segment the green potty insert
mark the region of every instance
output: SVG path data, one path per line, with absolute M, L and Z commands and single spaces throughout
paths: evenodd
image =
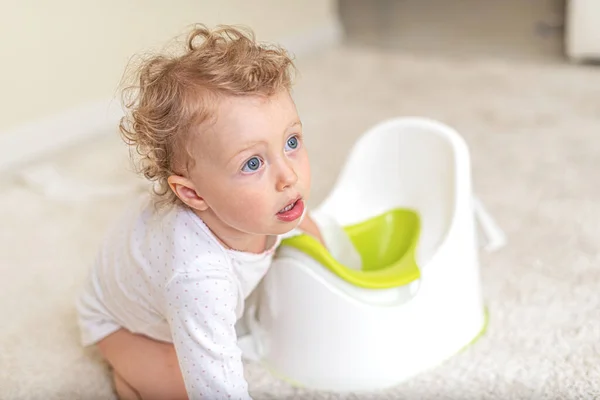
M 420 272 L 415 259 L 415 253 L 420 233 L 420 218 L 414 210 L 396 208 L 361 222 L 343 228 L 360 257 L 362 265 L 359 270 L 351 268 L 341 263 L 315 238 L 307 234 L 298 235 L 283 240 L 281 245 L 295 248 L 307 254 L 345 281 L 357 286 L 370 289 L 385 289 L 403 286 L 420 278 Z

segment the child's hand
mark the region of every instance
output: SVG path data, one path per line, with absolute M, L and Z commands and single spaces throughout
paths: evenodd
M 304 219 L 298 227 L 298 229 L 316 238 L 338 262 L 350 269 L 357 270 L 362 270 L 362 258 L 352 241 L 342 226 L 337 223 L 335 219 L 322 214 L 315 216 L 318 223 L 307 213 Z
M 303 220 L 299 225 L 298 228 L 308 234 L 314 237 L 319 240 L 322 245 L 326 247 L 326 246 L 320 231 L 317 225 L 311 217 L 307 212 Z

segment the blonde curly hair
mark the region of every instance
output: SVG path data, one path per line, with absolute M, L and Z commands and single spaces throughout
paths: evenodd
M 179 199 L 170 189 L 166 179 L 177 172 L 181 174 L 182 164 L 187 168 L 193 162 L 186 145 L 191 135 L 198 134 L 202 123 L 215 117 L 218 100 L 221 96 L 272 95 L 283 89 L 290 90 L 292 85 L 292 73 L 295 69 L 292 59 L 285 49 L 278 46 L 262 44 L 256 41 L 254 33 L 248 28 L 221 25 L 212 30 L 198 24 L 188 35 L 183 53 L 174 55 L 154 55 L 144 60 L 133 70 L 134 82 L 123 90 L 123 103 L 129 113 L 120 120 L 119 128 L 123 138 L 136 151 L 134 163 L 138 172 L 154 183 L 153 191 L 160 203 L 174 203 Z

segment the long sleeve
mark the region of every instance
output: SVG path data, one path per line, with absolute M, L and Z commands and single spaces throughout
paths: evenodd
M 238 299 L 237 289 L 232 277 L 226 270 L 214 268 L 203 269 L 198 273 L 177 273 L 165 288 L 167 317 L 171 328 L 174 343 L 189 399 L 250 399 L 248 388 L 244 375 L 241 351 L 237 345 L 237 338 L 235 329 L 236 317 L 236 307 Z

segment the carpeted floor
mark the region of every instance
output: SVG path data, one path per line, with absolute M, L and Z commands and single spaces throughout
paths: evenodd
M 385 118 L 406 115 L 427 116 L 451 125 L 464 135 L 472 151 L 475 188 L 508 236 L 508 246 L 496 254 L 481 254 L 484 292 L 491 318 L 487 334 L 472 346 L 443 365 L 387 392 L 345 396 L 295 389 L 272 377 L 258 365 L 248 365 L 248 380 L 256 399 L 308 398 L 455 399 L 587 399 L 600 398 L 600 183 L 597 172 L 600 165 L 600 69 L 557 63 L 522 63 L 475 59 L 419 57 L 390 52 L 343 47 L 299 62 L 301 73 L 295 93 L 304 122 L 314 173 L 313 205 L 318 204 L 332 184 L 348 151 L 361 132 Z M 0 277 L 0 399 L 113 399 L 107 371 L 94 352 L 80 349 L 72 301 L 113 212 L 130 196 L 126 194 L 67 202 L 54 200 L 15 179 L 1 181 L 2 195 L 0 202 Z M 127 171 L 126 152 L 115 133 L 52 157 L 48 162 L 68 177 L 96 185 L 133 182 L 135 178 Z

